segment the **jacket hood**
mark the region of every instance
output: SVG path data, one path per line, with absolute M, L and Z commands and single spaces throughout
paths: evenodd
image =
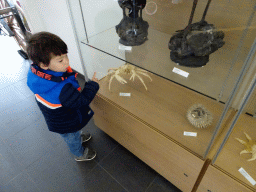
M 44 70 L 35 65 L 31 65 L 31 67 L 28 73 L 28 79 L 27 84 L 28 86 L 34 94 L 40 94 L 48 92 L 58 86 L 59 82 L 53 81 L 48 79 L 50 78 L 47 77 L 51 77 L 53 79 L 58 80 L 59 78 L 63 78 L 63 76 L 66 78 L 64 74 L 67 74 L 67 72 L 56 72 L 49 70 Z M 39 75 L 36 75 L 35 72 L 33 74 L 32 70 L 37 70 L 39 71 Z M 74 73 L 69 73 L 72 74 Z M 61 79 L 60 82 L 62 81 Z

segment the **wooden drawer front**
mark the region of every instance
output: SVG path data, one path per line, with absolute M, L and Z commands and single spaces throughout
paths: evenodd
M 199 186 L 197 192 L 251 192 L 253 191 L 244 186 L 224 173 L 216 168 L 212 166 L 209 166 L 207 171 L 202 180 L 202 181 Z
M 91 106 L 95 113 L 94 118 L 95 124 L 106 133 L 117 141 L 122 145 L 147 164 L 184 192 L 192 190 L 200 171 L 203 165 L 203 161 L 168 139 L 156 131 L 141 122 L 132 116 L 125 112 L 120 108 L 97 96 L 94 100 Z

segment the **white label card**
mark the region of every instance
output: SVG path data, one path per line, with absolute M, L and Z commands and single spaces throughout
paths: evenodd
M 173 72 L 178 74 L 187 78 L 189 74 L 189 73 L 175 67 L 174 66 Z
M 192 136 L 196 137 L 197 135 L 197 133 L 195 132 L 188 132 L 184 131 L 184 136 Z
M 256 183 L 256 182 L 245 170 L 241 167 L 238 171 L 253 185 L 255 185 Z
M 132 47 L 130 46 L 119 45 L 119 49 L 121 50 L 125 50 L 130 51 L 132 50 Z
M 129 96 L 130 98 L 131 94 L 132 93 L 121 93 L 118 95 L 123 96 Z

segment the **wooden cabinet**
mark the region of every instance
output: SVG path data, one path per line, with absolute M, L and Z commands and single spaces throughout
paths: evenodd
M 204 162 L 202 157 L 210 140 L 216 124 L 222 112 L 224 105 L 218 103 L 211 99 L 197 93 L 193 91 L 150 73 L 153 82 L 145 81 L 149 90 L 147 92 L 139 81 L 130 82 L 124 85 L 117 82 L 113 81 L 111 91 L 108 90 L 109 76 L 100 80 L 100 89 L 91 106 L 95 113 L 94 118 L 95 124 L 106 133 L 163 176 L 181 190 L 191 192 L 202 169 Z M 186 117 L 186 113 L 189 107 L 197 103 L 202 103 L 212 112 L 215 118 L 212 125 L 204 129 L 198 129 L 192 126 L 188 121 Z M 184 131 L 197 132 L 198 137 L 187 137 L 183 135 Z M 131 97 L 120 97 L 119 92 L 131 93 Z M 232 118 L 232 114 L 229 110 L 229 114 L 225 121 L 227 121 Z
M 154 128 L 142 122 L 135 116 L 124 110 L 112 102 L 107 101 L 102 95 L 98 95 L 93 102 L 92 108 L 95 112 L 94 120 L 96 125 L 106 133 L 117 141 L 122 145 L 147 164 L 171 182 L 180 189 L 185 192 L 191 191 L 202 168 L 204 161 L 187 151 L 160 133 Z
M 239 182 L 237 181 L 227 174 L 221 171 L 213 166 L 210 165 L 207 170 L 205 175 L 203 177 L 202 181 L 199 186 L 197 190 L 197 192 L 252 192 L 252 190 L 243 185 Z
M 128 113 L 134 116 L 147 125 L 149 125 L 166 137 L 173 140 L 187 150 L 196 156 L 202 158 L 212 137 L 215 128 L 224 108 L 224 104 L 219 103 L 212 99 L 169 81 L 151 73 L 147 73 L 152 77 L 152 83 L 147 77 L 143 78 L 148 89 L 147 92 L 143 85 L 137 77 L 134 82 L 128 80 L 128 83 L 123 85 L 114 79 L 111 85 L 111 92 L 108 88 L 110 76 L 107 76 L 100 80 L 100 87 L 99 94 L 109 101 L 115 104 Z M 199 103 L 202 104 L 213 114 L 213 123 L 205 129 L 198 129 L 191 125 L 186 116 L 188 109 L 192 106 Z M 196 132 L 198 136 L 192 137 L 184 136 L 184 131 L 189 132 Z M 225 121 L 226 122 L 233 117 L 230 110 Z M 130 93 L 132 96 L 126 97 L 120 96 L 120 93 Z M 130 76 L 122 76 L 127 80 Z
M 203 181 L 200 185 L 199 189 L 204 189 L 207 187 L 215 190 L 212 191 L 228 191 L 223 189 L 229 189 L 229 191 L 252 191 L 256 191 L 256 185 L 252 185 L 238 170 L 242 167 L 255 181 L 256 177 L 255 165 L 256 160 L 252 161 L 246 161 L 252 157 L 252 154 L 244 154 L 240 155 L 240 152 L 246 147 L 236 140 L 236 137 L 245 141 L 248 141 L 244 133 L 244 132 L 248 134 L 254 141 L 256 137 L 256 119 L 248 114 L 242 114 L 239 118 L 234 127 L 232 132 L 229 137 L 226 143 L 214 163 L 214 167 L 210 166 L 205 175 Z M 219 141 L 223 141 L 225 134 L 223 134 Z M 220 181 L 227 181 L 225 185 Z M 219 183 L 214 187 L 213 183 Z M 234 189 L 230 186 L 237 186 Z M 213 180 L 210 182 L 211 178 Z M 244 190 L 237 190 L 242 189 Z

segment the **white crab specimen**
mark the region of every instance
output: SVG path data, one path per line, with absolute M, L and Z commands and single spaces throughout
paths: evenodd
M 235 138 L 247 148 L 239 153 L 241 154 L 239 155 L 246 153 L 252 153 L 252 158 L 246 161 L 251 161 L 256 160 L 256 141 L 252 140 L 250 136 L 244 132 L 245 135 L 248 140 L 248 142 L 240 139 L 239 138 Z
M 108 75 L 111 75 L 111 77 L 109 81 L 109 89 L 110 91 L 111 83 L 113 79 L 114 78 L 122 84 L 128 83 L 127 82 L 123 77 L 122 79 L 121 75 L 126 75 L 124 74 L 131 75 L 130 80 L 133 79 L 134 82 L 135 77 L 138 77 L 144 86 L 147 91 L 147 88 L 141 76 L 139 75 L 143 75 L 147 77 L 152 81 L 151 77 L 148 75 L 146 70 L 143 70 L 139 68 L 129 64 L 124 64 L 126 65 L 121 66 L 118 68 L 110 68 L 108 71 Z

